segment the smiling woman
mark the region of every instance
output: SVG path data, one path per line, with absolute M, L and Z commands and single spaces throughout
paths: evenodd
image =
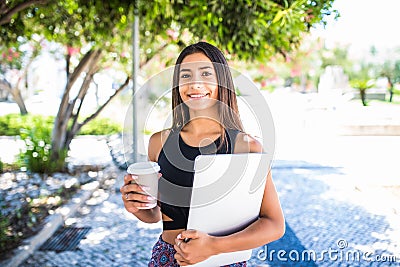
M 158 207 L 146 208 L 149 202 L 154 201 L 145 188 L 138 184 L 137 176 L 129 174 L 124 177 L 124 184 L 120 189 L 125 208 L 142 221 L 149 223 L 163 221 L 163 232 L 154 247 L 149 266 L 184 266 L 204 261 L 214 255 L 255 248 L 280 238 L 284 232 L 284 220 L 278 197 L 272 179 L 271 172 L 267 175 L 263 198 L 258 219 L 246 228 L 234 234 L 216 237 L 195 229 L 187 229 L 191 192 L 193 184 L 195 158 L 202 154 L 258 153 L 263 151 L 261 144 L 253 137 L 245 133 L 240 119 L 233 80 L 227 61 L 219 49 L 205 42 L 199 42 L 185 48 L 178 57 L 174 70 L 172 93 L 172 108 L 173 116 L 172 127 L 152 135 L 149 142 L 148 157 L 150 161 L 158 162 L 162 175 L 159 181 L 158 190 L 159 194 Z M 230 262 L 230 266 L 246 266 L 246 261 Z

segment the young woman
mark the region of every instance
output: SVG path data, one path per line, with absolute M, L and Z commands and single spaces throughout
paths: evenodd
M 178 57 L 174 70 L 172 96 L 173 120 L 172 127 L 152 135 L 149 142 L 148 157 L 150 161 L 158 162 L 161 168 L 162 177 L 159 189 L 162 193 L 162 181 L 186 188 L 191 188 L 193 181 L 193 166 L 195 157 L 200 154 L 219 153 L 241 153 L 262 152 L 262 145 L 252 137 L 244 132 L 239 116 L 237 103 L 232 76 L 225 58 L 220 50 L 206 42 L 199 42 L 185 48 Z M 151 199 L 135 181 L 135 177 L 129 174 L 124 177 L 124 184 L 121 188 L 122 198 L 126 209 L 143 222 L 154 223 L 163 220 L 163 231 L 159 239 L 153 248 L 152 256 L 149 266 L 183 266 L 200 262 L 216 254 L 254 248 L 258 247 L 280 238 L 284 233 L 284 218 L 272 178 L 270 171 L 267 179 L 260 211 L 258 219 L 242 231 L 227 236 L 219 237 L 211 236 L 206 233 L 191 229 L 185 230 L 189 213 L 188 202 L 191 196 L 185 190 L 179 195 L 182 205 L 160 199 L 158 206 L 150 209 L 145 209 Z M 239 262 L 228 266 L 246 266 L 246 262 Z M 165 199 L 172 199 L 179 196 L 166 196 Z M 187 237 L 190 242 L 183 242 Z

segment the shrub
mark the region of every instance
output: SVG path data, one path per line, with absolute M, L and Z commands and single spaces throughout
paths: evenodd
M 4 165 L 2 161 L 1 160 L 0 158 L 0 173 L 4 172 L 3 171 Z
M 117 123 L 111 121 L 110 119 L 106 118 L 97 118 L 89 122 L 81 128 L 80 135 L 109 135 L 119 133 L 122 131 L 122 127 Z
M 51 161 L 49 160 L 51 156 L 51 137 L 54 121 L 54 116 L 49 116 L 33 115 L 29 114 L 24 116 L 17 114 L 8 114 L 8 115 L 0 117 L 0 135 L 9 135 L 13 136 L 18 135 L 23 142 L 24 140 L 25 146 L 18 156 L 18 162 L 19 166 L 31 172 L 44 173 L 51 173 L 55 171 L 63 171 L 67 155 L 67 151 L 63 151 L 61 156 L 57 162 Z M 84 125 L 79 134 L 84 135 L 108 135 L 118 133 L 122 131 L 122 127 L 118 124 L 113 122 L 109 119 L 103 118 L 97 118 Z
M 33 172 L 44 173 L 50 171 L 51 167 L 50 159 L 51 145 L 51 129 L 43 124 L 43 120 L 40 116 L 36 118 L 33 118 L 31 128 L 26 129 L 22 128 L 19 135 L 24 142 L 25 146 L 19 155 L 20 165 L 25 168 L 29 171 Z
M 46 128 L 50 131 L 52 131 L 54 123 L 54 116 L 50 116 L 34 115 L 30 114 L 26 115 L 14 114 L 8 114 L 4 116 L 0 116 L 0 136 L 18 136 L 21 129 L 30 130 L 36 127 L 35 122 L 39 120 L 42 123 L 41 128 Z M 119 133 L 122 131 L 122 127 L 118 124 L 107 118 L 96 118 L 83 126 L 79 134 L 80 135 L 107 135 Z
M 20 129 L 32 129 L 35 125 L 35 121 L 39 120 L 42 124 L 41 127 L 52 129 L 54 120 L 54 116 L 31 115 L 31 114 L 26 115 L 14 114 L 8 114 L 4 116 L 0 116 L 0 135 L 9 136 L 16 136 L 20 134 Z

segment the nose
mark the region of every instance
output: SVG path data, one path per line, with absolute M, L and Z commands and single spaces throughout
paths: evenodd
M 201 75 L 197 73 L 195 74 L 194 74 L 190 85 L 191 87 L 197 89 L 202 88 L 204 84 L 201 78 Z
M 195 89 L 199 89 L 203 88 L 203 82 L 201 81 L 193 81 L 190 85 L 191 88 Z

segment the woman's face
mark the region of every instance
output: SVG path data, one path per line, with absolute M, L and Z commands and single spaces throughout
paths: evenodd
M 190 109 L 199 110 L 210 108 L 218 101 L 218 83 L 214 67 L 210 59 L 202 53 L 195 53 L 185 57 L 180 65 L 179 82 L 179 92 L 183 101 Z

